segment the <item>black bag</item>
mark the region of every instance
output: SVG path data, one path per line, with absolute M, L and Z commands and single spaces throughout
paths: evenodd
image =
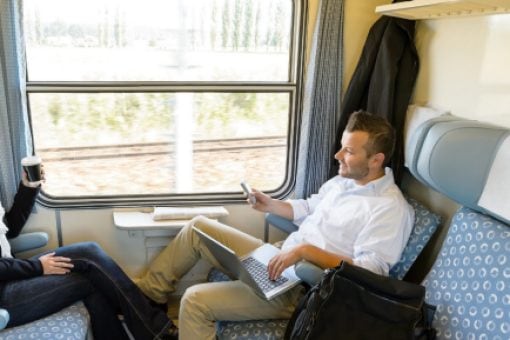
M 431 325 L 435 307 L 424 303 L 425 288 L 419 285 L 375 274 L 365 269 L 344 262 L 339 266 L 327 271 L 320 282 L 309 290 L 305 296 L 301 299 L 288 324 L 284 339 L 293 340 L 308 339 L 312 340 L 325 339 L 365 339 L 369 340 L 378 339 L 435 339 L 435 332 Z

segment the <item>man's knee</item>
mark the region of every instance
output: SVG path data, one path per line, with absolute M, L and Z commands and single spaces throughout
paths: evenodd
M 215 220 L 213 220 L 203 216 L 198 216 L 194 218 L 193 218 L 188 225 L 189 229 L 192 226 L 208 234 L 212 232 L 219 231 L 230 228 L 232 228 Z
M 206 318 L 210 318 L 209 311 L 207 305 L 207 299 L 208 293 L 205 285 L 199 284 L 187 288 L 184 294 L 181 299 L 180 306 L 180 313 L 185 313 L 181 315 L 188 317 L 192 314 L 202 314 Z

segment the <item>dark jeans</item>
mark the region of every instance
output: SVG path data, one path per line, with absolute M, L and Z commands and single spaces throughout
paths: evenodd
M 63 275 L 48 275 L 5 283 L 2 296 L 0 298 L 0 305 L 8 310 L 10 314 L 9 327 L 26 323 L 51 314 L 79 300 L 83 300 L 90 314 L 94 338 L 95 340 L 110 339 L 128 339 L 116 314 L 122 314 L 130 331 L 137 340 L 156 339 L 171 326 L 171 322 L 162 310 L 151 306 L 143 294 L 122 270 L 95 242 L 84 242 L 58 248 L 55 255 L 70 257 L 74 266 L 71 274 Z

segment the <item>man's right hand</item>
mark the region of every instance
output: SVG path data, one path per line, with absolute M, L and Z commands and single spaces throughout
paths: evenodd
M 69 273 L 72 267 L 74 267 L 72 263 L 70 258 L 59 256 L 55 256 L 54 252 L 38 257 L 41 263 L 43 268 L 43 274 L 46 275 L 54 275 L 52 274 L 63 275 Z
M 293 218 L 293 210 L 291 205 L 287 202 L 272 198 L 268 195 L 262 192 L 252 188 L 252 193 L 256 199 L 256 203 L 251 205 L 254 209 L 262 212 L 275 214 L 290 220 L 294 219 Z
M 264 212 L 271 212 L 270 209 L 271 202 L 273 199 L 268 195 L 262 192 L 255 189 L 252 189 L 252 194 L 255 198 L 255 204 L 251 204 L 252 208 L 259 211 Z

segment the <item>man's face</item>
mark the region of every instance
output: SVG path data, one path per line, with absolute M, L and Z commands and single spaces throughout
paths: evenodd
M 362 131 L 356 131 L 352 132 L 344 131 L 342 138 L 342 147 L 335 155 L 335 159 L 339 161 L 339 173 L 342 177 L 354 179 L 362 185 L 369 174 L 370 167 L 369 166 L 370 157 L 367 156 L 367 152 L 364 147 L 369 138 L 369 133 Z

